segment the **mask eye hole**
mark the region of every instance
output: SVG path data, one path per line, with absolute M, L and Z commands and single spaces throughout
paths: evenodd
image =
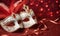
M 17 16 L 13 15 L 14 18 L 17 18 L 15 17 Z
M 19 24 L 23 21 L 20 20 L 18 20 L 18 24 Z
M 22 20 L 26 22 L 29 21 L 29 18 L 25 18 L 26 19 Z
M 15 25 L 14 22 L 10 22 L 5 24 L 8 26 L 14 26 Z
M 33 19 L 37 18 L 35 17 L 37 16 L 32 16 Z

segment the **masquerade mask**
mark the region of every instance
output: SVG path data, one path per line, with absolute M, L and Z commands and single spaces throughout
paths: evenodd
M 20 12 L 20 14 L 12 14 L 12 15 L 10 15 L 10 16 L 5 18 L 4 20 L 1 21 L 1 25 L 4 30 L 6 30 L 7 32 L 13 32 L 19 29 L 19 28 L 28 28 L 32 26 L 37 23 L 36 17 L 35 14 L 33 13 L 33 10 L 28 8 L 28 6 L 27 7 L 25 5 L 23 9 L 26 11 Z M 8 24 L 14 24 L 13 26 L 8 26 Z M 28 10 L 30 10 L 28 11 Z M 25 7 L 26 7 L 26 8 Z

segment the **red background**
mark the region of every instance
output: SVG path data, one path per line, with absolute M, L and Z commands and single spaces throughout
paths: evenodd
M 28 5 L 30 8 L 33 9 L 38 21 L 40 21 L 41 19 L 46 18 L 51 20 L 55 20 L 56 18 L 60 18 L 60 2 L 59 2 L 60 0 L 28 0 L 24 4 Z M 42 33 L 37 35 L 31 34 L 31 36 L 60 36 L 60 21 L 56 22 L 59 23 L 58 25 L 56 25 L 48 21 L 45 21 L 45 24 L 48 26 L 48 30 L 45 31 Z M 8 36 L 27 36 L 27 35 L 23 35 L 21 34 L 20 30 L 18 30 L 19 32 L 9 33 L 3 30 L 2 27 L 0 27 L 0 35 L 7 34 Z M 10 8 L 11 5 L 13 5 L 11 4 L 14 0 L 0 0 L 0 2 L 2 2 L 5 4 Z M 2 14 L 6 15 L 7 18 L 8 13 L 3 9 L 0 7 L 0 15 L 2 15 Z M 21 10 L 22 9 L 22 4 L 21 7 L 19 7 L 18 11 L 17 11 L 18 14 L 19 10 Z M 5 18 L 5 17 L 0 17 L 0 18 Z M 18 0 L 15 0 L 15 2 Z M 4 12 L 6 12 L 5 14 Z M 23 0 L 24 1 L 24 0 Z M 3 10 L 4 10 L 4 11 Z M 6 15 L 7 14 L 7 15 Z

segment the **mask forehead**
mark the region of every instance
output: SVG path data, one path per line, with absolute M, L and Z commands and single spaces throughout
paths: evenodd
M 20 15 L 21 19 L 24 20 L 25 18 L 31 16 L 29 14 L 25 12 L 21 12 Z

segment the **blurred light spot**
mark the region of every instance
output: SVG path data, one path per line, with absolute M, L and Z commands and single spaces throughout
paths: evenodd
M 47 15 L 52 16 L 53 16 L 53 12 L 48 12 Z
M 46 20 L 46 18 L 41 19 L 44 20 Z
M 40 32 L 35 32 L 36 35 L 40 34 L 38 33 Z
M 50 14 L 53 14 L 53 12 L 50 12 Z
M 34 29 L 34 34 L 38 35 L 39 33 L 39 28 L 35 30 Z
M 40 8 L 40 11 L 43 11 L 43 8 Z
M 60 8 L 60 5 L 59 6 Z
M 43 0 L 41 0 L 41 3 L 43 3 Z
M 39 30 L 40 29 L 38 28 L 33 31 L 35 32 Z
M 51 14 L 50 16 L 52 17 L 54 15 Z
M 24 0 L 19 0 L 21 2 Z
M 29 4 L 31 5 L 35 4 L 33 3 L 33 2 Z
M 48 7 L 48 5 L 45 6 Z
M 49 13 L 51 17 L 53 16 L 53 12 L 51 12 Z
M 6 34 L 2 34 L 4 35 L 0 35 L 3 36 L 9 36 Z
M 35 5 L 38 7 L 38 4 Z
M 59 14 L 58 10 L 56 13 Z
M 58 0 L 56 0 L 56 3 L 58 3 Z
M 48 10 L 49 11 L 50 11 L 49 7 Z

